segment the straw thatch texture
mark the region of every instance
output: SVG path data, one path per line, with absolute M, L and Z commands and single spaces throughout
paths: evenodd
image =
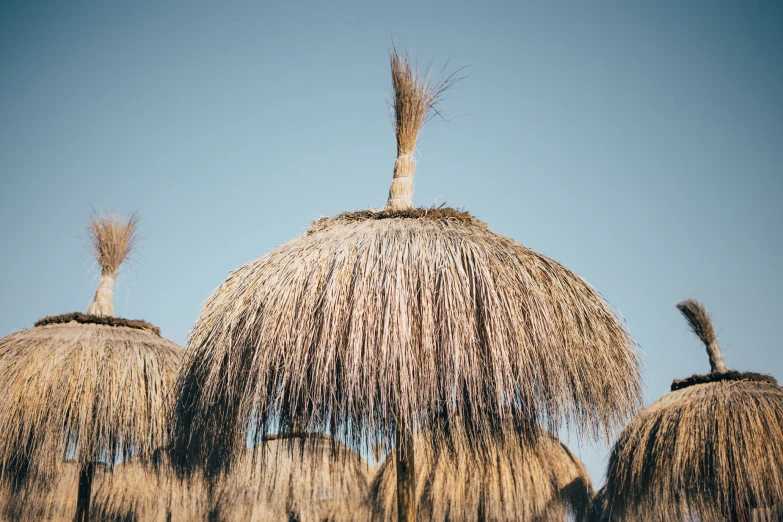
M 89 229 L 92 249 L 97 262 L 101 268 L 101 277 L 94 301 L 88 310 L 88 314 L 100 316 L 113 316 L 113 292 L 115 280 L 120 267 L 135 246 L 137 215 L 132 215 L 127 219 L 108 214 L 106 215 L 93 215 Z
M 48 480 L 38 480 L 25 483 L 18 488 L 14 488 L 5 483 L 0 483 L 0 522 L 72 522 L 76 511 L 79 470 L 79 464 L 71 461 L 59 463 L 56 475 Z M 97 465 L 95 471 L 95 481 L 99 483 L 103 481 L 107 473 L 106 465 Z
M 535 443 L 518 447 L 514 450 L 497 448 L 491 460 L 478 461 L 464 454 L 449 455 L 445 453 L 434 454 L 425 436 L 416 436 L 414 444 L 417 472 L 416 489 L 417 520 L 439 522 L 500 521 L 563 521 L 569 512 L 577 521 L 585 520 L 592 492 L 590 479 L 582 463 L 557 438 L 543 432 Z M 373 481 L 370 501 L 373 508 L 373 521 L 397 521 L 396 480 L 393 451 L 387 457 Z
M 603 298 L 579 277 L 560 264 L 492 231 L 464 211 L 374 214 L 371 210 L 318 220 L 305 234 L 239 269 L 210 297 L 192 331 L 178 386 L 176 443 L 181 464 L 217 466 L 244 446 L 246 430 L 257 427 L 258 437 L 281 428 L 345 434 L 350 445 L 381 443 L 390 449 L 397 424 L 411 430 L 428 423 L 436 447 L 457 433 L 472 446 L 483 446 L 488 434 L 511 427 L 506 435 L 513 438 L 521 422 L 540 422 L 555 430 L 564 416 L 592 435 L 601 436 L 627 419 L 640 403 L 638 357 L 628 334 Z
M 408 54 L 399 55 L 394 48 L 390 56 L 393 89 L 394 93 L 393 101 L 391 106 L 397 144 L 397 158 L 386 208 L 391 211 L 413 209 L 412 197 L 414 185 L 415 161 L 413 156 L 419 131 L 429 118 L 438 113 L 435 107 L 447 90 L 460 79 L 453 73 L 442 79 L 440 75 L 433 77 L 429 70 L 420 75 Z
M 698 384 L 667 394 L 635 418 L 623 432 L 611 455 L 607 477 L 607 520 L 621 520 L 680 521 L 692 518 L 705 521 L 730 520 L 732 515 L 760 507 L 774 508 L 773 517 L 783 517 L 783 389 L 773 384 L 741 380 Z
M 14 333 L 0 339 L 0 418 L 3 428 L 0 434 L 0 470 L 4 478 L 12 480 L 22 478 L 30 463 L 39 475 L 56 475 L 62 459 L 71 458 L 83 463 L 95 461 L 113 463 L 119 458 L 127 458 L 132 452 L 157 446 L 163 443 L 167 419 L 165 402 L 172 388 L 182 348 L 146 329 L 72 321 L 67 323 L 53 323 Z
M 184 478 L 177 476 L 164 455 L 154 464 L 147 459 L 133 458 L 126 462 L 116 466 L 111 473 L 105 474 L 102 481 L 95 486 L 91 519 L 103 522 L 186 522 L 209 519 L 210 508 L 207 484 L 203 477 L 197 474 Z
M 230 474 L 221 476 L 216 487 L 214 516 L 217 520 L 259 522 L 294 520 L 298 522 L 365 522 L 371 519 L 367 501 L 372 470 L 363 458 L 330 437 L 308 436 L 308 444 L 300 444 L 301 439 L 274 439 L 263 442 L 254 449 L 246 450 Z

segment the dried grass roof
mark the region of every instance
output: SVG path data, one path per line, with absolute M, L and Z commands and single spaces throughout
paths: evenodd
M 275 438 L 262 443 L 254 449 L 246 450 L 230 474 L 221 476 L 216 487 L 215 497 L 216 505 L 215 514 L 219 520 L 243 520 L 255 522 L 271 520 L 295 520 L 299 522 L 365 522 L 371 518 L 367 501 L 372 471 L 368 463 L 357 454 L 332 438 L 315 436 L 301 441 L 306 443 L 300 445 L 290 438 Z
M 102 275 L 116 276 L 121 265 L 135 248 L 136 238 L 136 226 L 138 222 L 138 216 L 134 213 L 127 219 L 111 214 L 94 214 L 91 218 L 89 229 L 92 251 L 101 269 Z
M 61 462 L 58 467 L 56 476 L 48 480 L 39 480 L 27 482 L 17 488 L 5 483 L 0 483 L 0 522 L 72 522 L 76 510 L 79 470 L 78 464 L 71 462 Z M 95 472 L 96 481 L 101 479 L 105 468 L 99 465 Z
M 14 333 L 0 339 L 0 419 L 3 428 L 0 432 L 0 472 L 5 479 L 21 480 L 32 464 L 38 474 L 49 475 L 56 473 L 62 458 L 73 458 L 81 462 L 97 461 L 111 463 L 137 451 L 157 447 L 163 443 L 167 427 L 166 404 L 173 385 L 182 350 L 178 345 L 147 329 L 72 321 L 67 323 L 55 322 Z
M 371 518 L 367 502 L 371 469 L 365 460 L 327 436 L 295 434 L 266 441 L 244 453 L 237 466 L 228 474 L 218 476 L 212 485 L 200 474 L 192 474 L 183 478 L 175 473 L 164 452 L 159 452 L 153 460 L 136 458 L 115 467 L 112 472 L 101 476 L 94 489 L 92 518 L 105 522 L 111 521 L 186 522 L 197 520 L 224 521 L 261 521 L 295 520 L 299 522 L 365 522 Z
M 351 215 L 319 220 L 307 233 L 235 271 L 207 302 L 193 328 L 178 385 L 177 426 L 179 455 L 184 465 L 217 465 L 244 446 L 246 432 L 257 427 L 259 436 L 282 429 L 347 433 L 349 444 L 393 444 L 394 423 L 412 427 L 434 423 L 433 441 L 442 441 L 457 431 L 477 446 L 507 421 L 537 421 L 555 430 L 566 417 L 584 431 L 600 437 L 626 420 L 640 404 L 639 360 L 630 337 L 601 295 L 564 266 L 488 229 L 486 225 L 454 210 L 450 216 L 417 218 Z M 459 417 L 442 416 L 444 406 L 457 409 Z
M 431 449 L 425 436 L 417 436 L 414 443 L 416 474 L 416 491 L 417 519 L 438 522 L 499 521 L 564 521 L 569 513 L 576 520 L 585 520 L 593 491 L 588 474 L 581 462 L 557 439 L 546 433 L 541 433 L 536 441 L 513 449 L 498 447 L 489 461 L 478 461 L 465 454 L 449 455 L 443 452 L 436 455 Z M 374 521 L 397 521 L 397 507 L 395 458 L 393 450 L 383 463 L 372 484 L 371 501 Z
M 668 521 L 695 520 L 732 520 L 752 515 L 761 520 L 778 520 L 783 518 L 783 391 L 772 378 L 758 374 L 715 370 L 708 376 L 697 376 L 673 383 L 678 389 L 664 396 L 638 415 L 623 431 L 610 456 L 603 519 L 612 521 L 633 520 Z M 710 350 L 710 345 L 717 346 L 711 324 L 693 329 L 708 346 L 710 358 L 721 353 Z M 703 311 L 697 315 L 702 323 L 710 317 Z M 683 311 L 692 325 L 694 314 Z

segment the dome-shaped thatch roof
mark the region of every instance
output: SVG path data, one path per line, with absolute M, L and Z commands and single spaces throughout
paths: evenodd
M 73 459 L 82 466 L 79 494 L 87 503 L 94 464 L 98 462 L 112 464 L 131 455 L 163 444 L 167 431 L 166 402 L 172 389 L 182 349 L 174 343 L 162 337 L 158 329 L 146 322 L 111 317 L 114 279 L 133 242 L 134 219 L 125 222 L 109 217 L 95 217 L 92 229 L 96 257 L 101 267 L 102 276 L 96 296 L 88 314 L 74 313 L 45 318 L 37 322 L 34 328 L 13 333 L 0 340 L 0 478 L 19 485 L 33 471 L 37 480 L 48 480 L 57 475 L 63 459 Z
M 364 522 L 371 519 L 367 502 L 372 470 L 364 459 L 340 443 L 322 435 L 307 435 L 305 440 L 296 435 L 283 438 L 270 437 L 255 448 L 246 450 L 229 474 L 221 476 L 216 485 L 214 515 L 218 520 L 260 522 L 276 520 L 294 520 L 298 522 Z
M 592 435 L 602 436 L 628 419 L 639 403 L 639 361 L 629 334 L 599 293 L 563 265 L 489 229 L 487 225 L 467 213 L 447 208 L 414 209 L 411 202 L 414 147 L 418 126 L 439 88 L 417 77 L 407 60 L 392 54 L 398 153 L 387 209 L 359 211 L 319 220 L 303 235 L 235 271 L 209 298 L 192 330 L 179 384 L 177 415 L 178 458 L 186 465 L 219 465 L 243 448 L 248 429 L 261 436 L 279 429 L 339 433 L 352 445 L 394 444 L 396 430 L 410 431 L 426 424 L 436 446 L 455 433 L 479 447 L 493 431 L 522 422 L 542 422 L 554 429 L 564 417 Z M 453 409 L 459 416 L 443 415 Z
M 742 520 L 749 517 L 759 520 L 778 520 L 783 517 L 783 391 L 771 377 L 753 373 L 730 372 L 723 362 L 709 318 L 701 305 L 694 301 L 686 301 L 679 306 L 707 346 L 713 369 L 712 373 L 674 381 L 671 392 L 640 413 L 623 431 L 612 452 L 607 477 L 604 519 L 614 521 Z
M 361 457 L 338 442 L 321 435 L 297 435 L 279 439 L 274 437 L 245 452 L 229 473 L 215 477 L 212 486 L 200 473 L 178 476 L 171 466 L 165 451 L 157 452 L 153 461 L 135 457 L 119 465 L 96 481 L 92 503 L 91 520 L 106 522 L 126 522 L 253 521 L 258 522 L 294 520 L 298 522 L 365 522 L 371 518 L 367 501 L 372 470 Z
M 517 522 L 545 521 L 552 522 L 565 520 L 569 513 L 577 521 L 584 521 L 593 491 L 589 477 L 583 465 L 562 442 L 547 433 L 541 432 L 536 442 L 528 443 L 514 450 L 497 448 L 491 458 L 483 461 L 475 460 L 464 454 L 451 455 L 443 452 L 435 454 L 425 436 L 420 435 L 415 438 L 417 520 L 440 522 L 500 521 Z M 372 521 L 397 521 L 395 454 L 394 450 L 387 457 L 374 479 L 371 487 Z

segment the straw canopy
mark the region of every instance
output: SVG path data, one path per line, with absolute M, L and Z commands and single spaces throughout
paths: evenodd
M 520 522 L 565 520 L 569 514 L 577 521 L 584 521 L 593 491 L 589 477 L 583 465 L 561 441 L 543 431 L 535 443 L 522 445 L 511 451 L 497 447 L 490 460 L 478 461 L 464 454 L 450 455 L 442 452 L 436 455 L 425 435 L 416 436 L 414 444 L 417 469 L 416 486 L 417 520 L 441 522 L 498 521 Z M 393 450 L 381 467 L 372 484 L 371 497 L 373 512 L 372 520 L 383 521 L 397 520 L 396 481 Z
M 289 435 L 283 438 L 271 437 L 254 448 L 246 450 L 229 474 L 221 476 L 216 485 L 214 517 L 218 520 L 261 522 L 269 520 L 295 520 L 299 522 L 364 522 L 371 519 L 367 502 L 371 477 L 373 471 L 364 459 L 340 443 L 324 435 Z
M 520 424 L 537 421 L 555 430 L 564 417 L 589 434 L 601 437 L 628 419 L 640 403 L 639 360 L 629 334 L 600 294 L 563 265 L 489 229 L 487 225 L 466 212 L 448 208 L 413 208 L 397 202 L 398 164 L 387 209 L 350 212 L 316 221 L 305 234 L 235 271 L 209 298 L 192 330 L 178 384 L 175 429 L 179 463 L 188 466 L 218 467 L 243 449 L 248 431 L 260 437 L 278 430 L 339 433 L 352 447 L 393 446 L 400 429 L 410 433 L 427 424 L 433 445 L 447 444 L 455 433 L 480 452 L 488 436 L 500 431 L 513 438 Z M 410 61 L 391 53 L 398 155 L 410 155 L 416 136 L 423 109 L 436 101 L 444 85 L 433 87 L 414 72 Z
M 604 520 L 743 520 L 753 516 L 758 520 L 779 520 L 783 515 L 783 391 L 772 377 L 754 373 L 732 372 L 725 368 L 708 314 L 698 302 L 689 299 L 678 306 L 708 349 L 713 372 L 673 381 L 672 391 L 638 415 L 622 433 L 610 456 L 604 513 Z
M 93 243 L 103 276 L 93 304 L 88 314 L 75 313 L 43 318 L 33 328 L 17 332 L 0 339 L 0 451 L 0 476 L 7 481 L 20 484 L 32 471 L 41 480 L 57 475 L 62 459 L 73 459 L 82 466 L 80 497 L 87 502 L 95 462 L 111 465 L 118 460 L 162 444 L 167 433 L 167 400 L 172 389 L 182 350 L 178 345 L 160 336 L 160 330 L 146 322 L 110 317 L 111 304 L 108 280 L 114 278 L 133 241 L 135 217 L 125 222 L 112 217 L 95 216 L 92 223 Z

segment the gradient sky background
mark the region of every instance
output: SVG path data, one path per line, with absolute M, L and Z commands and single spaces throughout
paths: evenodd
M 120 283 L 114 301 L 117 315 L 154 321 L 168 338 L 183 342 L 205 299 L 230 271 L 302 233 L 315 217 L 384 204 L 395 158 L 395 142 L 386 101 L 389 92 L 388 51 L 392 42 L 440 65 L 449 58 L 469 74 L 446 101 L 451 120 L 428 126 L 419 142 L 415 203 L 463 206 L 493 228 L 565 264 L 595 286 L 620 310 L 643 353 L 649 402 L 666 393 L 673 378 L 709 370 L 707 355 L 674 307 L 683 297 L 698 297 L 711 309 L 729 366 L 783 375 L 781 342 L 783 226 L 783 4 L 772 2 L 612 2 L 487 5 L 396 3 L 281 5 L 173 2 L 4 2 L 0 8 L 0 276 L 0 336 L 27 327 L 44 315 L 87 310 L 99 278 L 87 249 L 84 230 L 90 208 L 141 213 L 141 248 Z M 608 448 L 569 441 L 601 486 Z

